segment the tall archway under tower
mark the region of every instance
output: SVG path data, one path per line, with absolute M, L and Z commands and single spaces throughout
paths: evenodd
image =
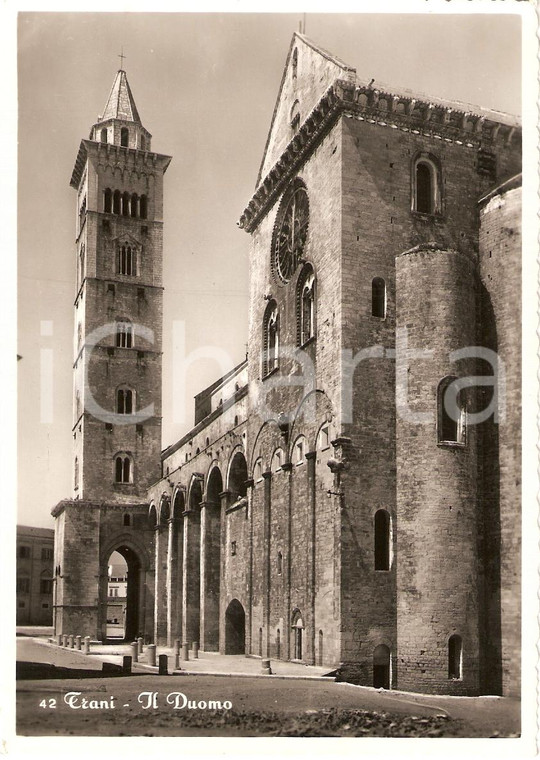
M 219 620 L 220 598 L 221 560 L 221 495 L 223 491 L 223 481 L 220 469 L 216 466 L 211 470 L 207 483 L 205 500 L 201 505 L 201 645 L 204 650 L 211 651 L 217 651 L 219 647 Z

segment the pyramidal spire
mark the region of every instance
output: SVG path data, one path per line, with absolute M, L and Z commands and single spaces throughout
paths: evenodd
M 98 121 L 105 121 L 111 119 L 118 119 L 124 121 L 130 121 L 140 125 L 141 121 L 135 103 L 127 78 L 126 73 L 122 68 L 117 73 L 103 113 Z

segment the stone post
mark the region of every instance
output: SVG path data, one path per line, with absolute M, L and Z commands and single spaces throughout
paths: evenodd
M 84 640 L 84 652 L 85 656 L 90 654 L 90 637 L 85 635 Z
M 138 646 L 137 642 L 133 642 L 131 645 L 131 649 L 133 662 L 138 662 Z
M 147 646 L 147 660 L 149 665 L 151 666 L 155 666 L 156 662 L 156 645 L 152 644 Z

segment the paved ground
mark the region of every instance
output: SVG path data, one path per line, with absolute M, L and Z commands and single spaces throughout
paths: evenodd
M 95 654 L 89 656 L 33 638 L 18 638 L 17 732 L 22 735 L 77 735 L 228 736 L 311 735 L 334 736 L 515 736 L 519 734 L 520 706 L 516 700 L 489 697 L 473 698 L 436 697 L 384 691 L 338 683 L 321 677 L 320 670 L 291 663 L 271 663 L 281 675 L 255 677 L 262 667 L 259 659 L 202 653 L 200 659 L 182 664 L 199 670 L 188 675 L 185 670 L 176 675 L 160 676 L 142 663 L 131 677 L 104 675 L 101 667 L 121 663 L 124 646 L 95 646 Z M 189 704 L 201 701 L 221 701 L 222 710 L 189 709 Z M 157 692 L 157 707 L 144 708 L 148 697 L 138 697 L 145 692 Z M 103 705 L 95 710 L 82 707 L 81 699 L 99 700 Z M 71 707 L 65 702 L 65 695 L 73 690 L 81 693 Z M 241 675 L 225 678 L 227 670 Z M 186 696 L 168 697 L 172 693 Z

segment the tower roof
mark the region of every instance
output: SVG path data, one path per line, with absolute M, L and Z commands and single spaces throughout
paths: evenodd
M 130 121 L 142 125 L 128 81 L 125 70 L 118 71 L 102 115 L 98 121 L 105 121 L 111 119 L 117 119 L 125 121 Z

